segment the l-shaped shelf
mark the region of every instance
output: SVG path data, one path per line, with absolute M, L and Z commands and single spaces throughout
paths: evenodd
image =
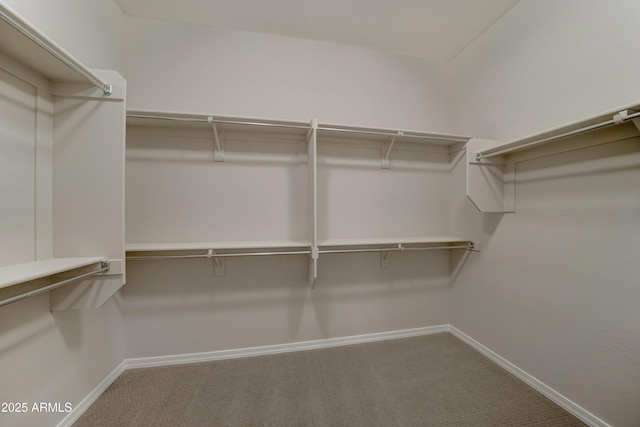
M 628 124 L 635 134 L 640 130 L 640 104 L 636 103 L 631 105 L 576 121 L 572 123 L 505 143 L 473 139 L 467 145 L 467 196 L 481 212 L 515 212 L 515 162 L 532 158 L 528 153 L 535 153 L 534 157 L 563 153 L 603 143 L 598 141 L 577 140 L 573 137 L 617 125 Z M 551 142 L 561 141 L 557 146 Z

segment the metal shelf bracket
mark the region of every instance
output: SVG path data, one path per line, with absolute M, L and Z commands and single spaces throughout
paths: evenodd
M 400 137 L 404 135 L 404 131 L 398 131 L 397 134 L 392 137 L 391 137 L 386 149 L 386 153 L 382 156 L 381 163 L 381 168 L 385 169 L 389 169 L 390 168 L 390 164 L 389 157 L 392 149 L 395 143 L 397 137 Z
M 208 117 L 207 120 L 212 126 L 213 136 L 215 145 L 214 154 L 214 161 L 219 162 L 224 162 L 225 158 L 224 145 L 224 141 L 220 138 L 217 127 L 216 123 L 214 121 L 213 117 Z
M 225 277 L 225 262 L 224 258 L 216 256 L 215 250 L 209 249 L 207 254 L 207 258 L 214 260 L 214 277 Z
M 380 267 L 383 268 L 388 268 L 390 265 L 390 256 L 392 252 L 393 251 L 389 251 L 385 252 L 381 252 L 380 255 Z M 393 248 L 395 252 L 396 251 L 404 251 L 405 249 L 403 245 L 402 244 L 398 244 L 397 246 Z

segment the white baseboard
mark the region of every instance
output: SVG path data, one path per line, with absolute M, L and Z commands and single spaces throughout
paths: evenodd
M 585 423 L 593 427 L 611 427 L 611 426 L 575 403 L 545 384 L 483 345 L 478 342 L 453 326 L 449 325 L 448 330 L 455 336 L 524 382 L 579 419 Z
M 100 382 L 96 388 L 92 391 L 78 404 L 67 415 L 64 419 L 60 421 L 57 427 L 71 427 L 74 422 L 93 404 L 112 383 L 126 370 L 125 363 L 121 362 L 107 377 Z
M 449 331 L 449 324 L 436 326 L 386 332 L 310 341 L 228 350 L 176 355 L 166 356 L 126 359 L 124 363 L 127 369 L 132 368 L 151 367 L 220 360 L 265 355 L 290 352 L 324 348 L 386 340 L 440 333 Z
M 428 327 L 327 339 L 229 350 L 153 357 L 126 359 L 110 374 L 59 423 L 56 427 L 70 427 L 125 370 L 134 368 L 153 367 L 211 361 L 256 356 L 308 350 L 418 336 L 447 332 L 451 333 L 512 374 L 587 424 L 594 427 L 611 427 L 611 426 L 518 367 L 456 328 L 448 324 Z

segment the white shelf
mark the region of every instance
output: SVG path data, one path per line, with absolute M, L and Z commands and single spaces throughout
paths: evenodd
M 111 94 L 112 86 L 103 81 L 83 64 L 14 11 L 0 2 L 0 50 L 15 60 L 53 81 L 69 83 L 89 83 L 97 87 L 107 95 Z
M 0 289 L 43 278 L 75 269 L 99 263 L 105 259 L 101 257 L 84 257 L 80 258 L 57 258 L 40 261 L 17 264 L 10 266 L 0 268 Z
M 386 142 L 393 138 L 396 143 L 412 143 L 448 146 L 467 142 L 472 138 L 468 136 L 429 132 L 390 129 L 340 125 L 324 124 L 318 124 L 318 136 L 319 140 L 327 139 L 330 140 L 364 140 L 378 142 Z
M 291 134 L 298 137 L 301 142 L 306 141 L 305 137 L 310 128 L 310 122 L 287 121 L 246 117 L 218 116 L 220 115 L 195 113 L 143 110 L 127 110 L 127 125 L 154 128 L 176 128 L 205 129 L 210 131 L 214 122 L 219 132 L 231 132 Z
M 476 154 L 480 157 L 485 157 L 499 155 L 505 155 L 529 149 L 558 140 L 578 135 L 629 121 L 633 121 L 638 126 L 640 126 L 636 114 L 640 109 L 639 102 L 616 109 L 578 120 L 549 130 L 534 134 L 515 140 L 491 146 L 481 150 Z
M 169 243 L 130 243 L 126 244 L 126 252 L 147 252 L 162 251 L 166 252 L 175 251 L 204 250 L 237 250 L 275 248 L 308 248 L 312 245 L 307 241 L 281 240 L 273 241 L 251 241 L 211 242 Z
M 335 247 L 358 246 L 393 245 L 402 244 L 404 245 L 409 244 L 441 244 L 464 243 L 470 242 L 470 240 L 462 238 L 450 236 L 431 236 L 427 237 L 395 237 L 373 238 L 352 238 L 330 239 L 318 242 L 318 246 L 323 247 Z

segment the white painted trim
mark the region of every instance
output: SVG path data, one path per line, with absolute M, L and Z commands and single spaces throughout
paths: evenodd
M 71 427 L 74 422 L 90 407 L 123 372 L 127 369 L 124 360 L 104 379 L 100 382 L 96 388 L 92 391 L 67 414 L 65 418 L 61 420 L 57 427 Z
M 124 363 L 127 370 L 131 368 L 150 367 L 211 361 L 265 355 L 307 350 L 333 347 L 402 338 L 440 333 L 449 331 L 449 325 L 435 326 L 403 330 L 335 338 L 302 342 L 289 343 L 257 347 L 176 355 L 129 359 L 125 359 Z
M 480 343 L 456 328 L 452 325 L 448 325 L 448 331 L 461 340 L 521 380 L 588 425 L 594 427 L 611 427 L 610 425 L 589 412 L 531 375 Z

